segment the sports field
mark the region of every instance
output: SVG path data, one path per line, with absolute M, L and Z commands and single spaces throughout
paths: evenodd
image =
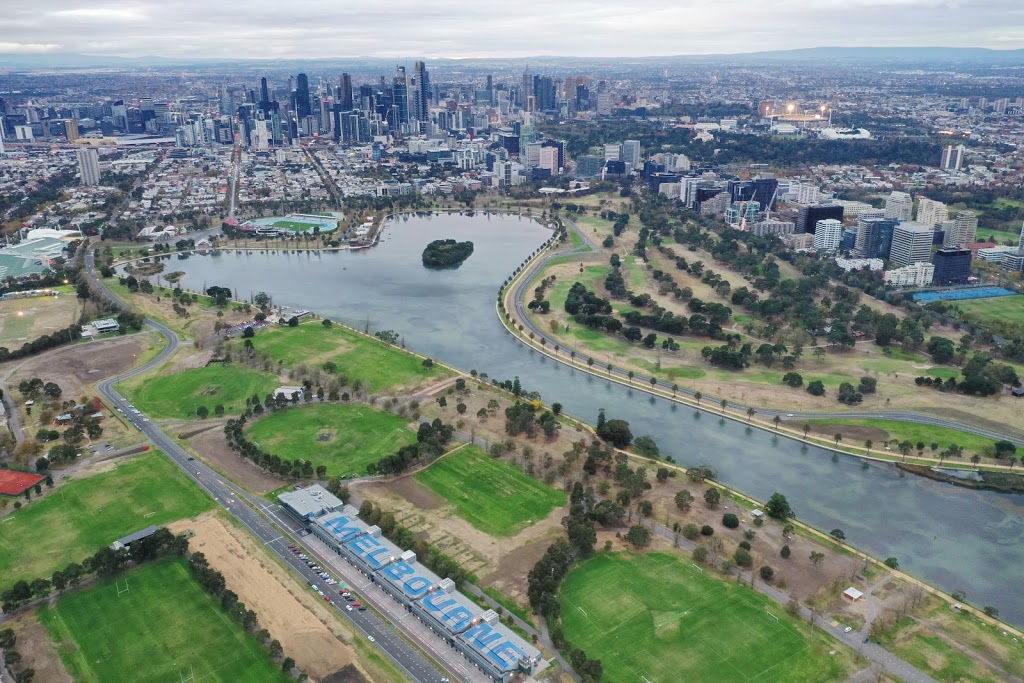
M 59 296 L 51 296 L 16 298 L 0 301 L 0 346 L 11 348 L 19 348 L 25 343 L 67 327 L 77 321 L 81 308 L 81 303 L 69 286 L 56 291 L 64 292 Z
M 253 636 L 224 614 L 219 604 L 192 579 L 183 558 L 165 558 L 61 597 L 54 606 L 40 608 L 39 616 L 54 641 L 71 676 L 78 681 L 131 681 L 139 683 L 193 681 L 242 681 L 275 682 L 288 680 Z
M 302 363 L 311 366 L 332 362 L 337 365 L 339 375 L 346 375 L 350 384 L 358 379 L 373 392 L 391 388 L 412 386 L 428 378 L 441 378 L 449 375 L 448 371 L 440 367 L 424 368 L 420 358 L 372 338 L 362 335 L 340 325 L 324 328 L 321 321 L 308 321 L 296 327 L 278 326 L 259 331 L 253 341 L 256 349 L 269 353 L 272 358 L 282 361 L 289 367 Z
M 842 645 L 818 632 L 810 633 L 806 624 L 789 616 L 782 607 L 744 585 L 721 579 L 692 565 L 689 559 L 667 554 L 602 553 L 594 556 L 568 574 L 559 595 L 564 633 L 571 643 L 602 662 L 606 681 L 648 683 L 747 681 L 755 682 L 836 681 L 847 678 L 852 655 Z
M 55 570 L 73 561 L 80 561 L 120 537 L 153 524 L 159 525 L 175 520 L 192 517 L 212 508 L 214 503 L 196 487 L 162 453 L 151 451 L 120 462 L 115 469 L 85 478 L 66 481 L 44 498 L 8 515 L 0 520 L 0 589 L 5 589 L 16 580 L 49 576 Z
M 1010 329 L 1006 326 L 1016 326 L 1018 329 L 1024 327 L 1024 295 L 1008 296 L 957 302 L 956 306 L 963 311 L 964 318 L 977 324 L 986 325 L 993 323 L 998 323 L 1001 329 Z
M 506 462 L 488 455 L 480 447 L 470 445 L 435 462 L 427 469 L 415 475 L 416 479 L 453 505 L 458 515 L 483 532 L 496 536 L 511 536 L 526 527 L 547 517 L 554 508 L 564 506 L 566 502 L 565 492 L 547 485 Z
M 407 427 L 405 418 L 362 405 L 340 404 L 315 404 L 278 411 L 256 421 L 246 429 L 246 435 L 263 449 L 285 459 L 308 459 L 314 466 L 325 465 L 329 475 L 365 474 L 367 465 L 395 452 L 402 446 L 415 443 L 417 435 Z
M 189 419 L 196 417 L 196 410 L 204 405 L 212 416 L 217 403 L 223 405 L 228 415 L 234 415 L 244 411 L 246 398 L 255 395 L 262 399 L 283 383 L 274 375 L 240 364 L 227 364 L 215 364 L 205 367 L 189 369 L 169 375 L 164 375 L 162 369 L 130 380 L 118 386 L 119 390 L 140 410 L 148 417 Z

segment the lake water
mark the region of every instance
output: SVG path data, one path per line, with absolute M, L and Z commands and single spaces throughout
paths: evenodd
M 359 328 L 392 329 L 400 333 L 409 348 L 465 370 L 476 369 L 501 380 L 518 375 L 526 389 L 539 391 L 547 402 L 560 401 L 571 414 L 593 422 L 599 409 L 630 422 L 634 435 L 651 434 L 664 452 L 684 464 L 710 463 L 720 471 L 720 481 L 763 501 L 776 490 L 785 494 L 799 518 L 823 530 L 842 528 L 850 542 L 877 557 L 897 556 L 903 569 L 947 591 L 965 590 L 970 604 L 998 606 L 1002 619 L 1024 626 L 1024 593 L 1016 590 L 1024 565 L 1024 496 L 961 489 L 913 476 L 903 476 L 891 464 L 864 465 L 860 460 L 796 442 L 614 384 L 559 364 L 517 342 L 501 325 L 494 310 L 499 284 L 551 233 L 528 218 L 479 215 L 400 216 L 385 227 L 379 247 L 355 252 L 290 253 L 227 252 L 172 262 L 167 269 L 186 271 L 185 287 L 229 286 L 243 299 L 260 290 L 270 293 L 277 304 L 309 309 Z M 475 253 L 456 270 L 429 271 L 421 265 L 421 252 L 429 241 L 442 238 L 469 239 L 475 243 Z

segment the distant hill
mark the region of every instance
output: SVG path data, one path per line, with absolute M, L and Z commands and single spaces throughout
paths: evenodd
M 541 55 L 532 57 L 455 59 L 439 58 L 429 60 L 433 65 L 456 64 L 461 66 L 528 63 L 543 64 L 601 65 L 610 63 L 653 64 L 708 63 L 805 63 L 868 64 L 923 64 L 1024 65 L 1024 49 L 1010 50 L 995 50 L 986 48 L 932 47 L 816 47 L 787 50 L 724 54 L 676 55 L 617 58 Z M 281 66 L 292 64 L 297 66 L 339 64 L 368 67 L 394 64 L 394 59 L 370 57 L 343 57 L 308 59 L 173 58 L 157 56 L 126 57 L 78 54 L 74 53 L 22 54 L 0 53 L 0 69 L 55 69 L 139 67 L 167 68 L 194 65 L 208 66 L 217 64 L 251 66 L 266 64 Z

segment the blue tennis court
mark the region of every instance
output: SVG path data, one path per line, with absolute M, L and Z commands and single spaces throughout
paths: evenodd
M 940 300 L 945 301 L 958 301 L 1014 295 L 1015 293 L 1005 288 L 999 287 L 987 287 L 981 288 L 949 291 L 941 292 L 921 292 L 913 295 L 914 300 L 928 302 Z

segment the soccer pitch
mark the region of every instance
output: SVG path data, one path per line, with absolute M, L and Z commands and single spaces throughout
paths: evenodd
M 607 681 L 647 683 L 745 681 L 761 683 L 846 680 L 851 657 L 843 646 L 788 615 L 783 608 L 757 592 L 694 566 L 688 559 L 662 553 L 645 554 L 617 553 L 596 555 L 569 573 L 559 594 L 564 633 L 571 643 L 602 663 Z
M 190 419 L 196 417 L 196 410 L 204 405 L 212 416 L 217 404 L 223 405 L 228 415 L 239 414 L 244 408 L 246 399 L 255 395 L 261 400 L 281 384 L 275 375 L 237 363 L 229 364 L 213 364 L 204 367 L 188 369 L 167 376 L 165 367 L 133 379 L 118 386 L 119 390 L 144 413 L 153 418 L 169 418 Z
M 78 681 L 132 681 L 138 683 L 196 681 L 261 681 L 276 682 L 289 680 L 253 636 L 224 614 L 219 604 L 192 579 L 183 558 L 166 558 L 61 597 L 55 607 L 43 606 L 38 615 L 54 641 L 71 676 Z
M 401 447 L 416 442 L 416 434 L 406 426 L 405 418 L 362 405 L 342 404 L 315 404 L 277 411 L 254 422 L 246 430 L 247 438 L 282 458 L 309 460 L 314 466 L 325 465 L 330 476 L 365 473 L 367 465 L 395 452 Z
M 458 515 L 483 532 L 497 536 L 511 536 L 530 524 L 546 518 L 553 508 L 565 505 L 566 494 L 528 475 L 518 468 L 485 453 L 480 447 L 470 445 L 435 462 L 429 468 L 415 475 L 416 479 L 454 506 Z

